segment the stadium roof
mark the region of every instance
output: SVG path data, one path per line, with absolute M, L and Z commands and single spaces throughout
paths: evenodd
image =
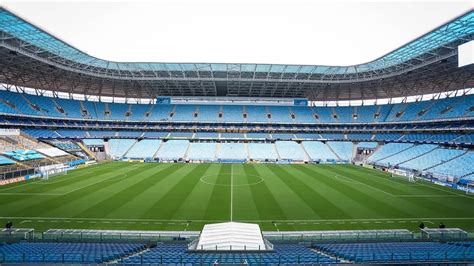
M 307 97 L 313 99 L 338 100 L 387 98 L 459 89 L 474 83 L 472 71 L 457 68 L 457 46 L 474 39 L 474 9 L 382 57 L 367 63 L 350 66 L 295 65 L 265 64 L 168 63 L 113 62 L 91 56 L 73 47 L 54 36 L 5 9 L 0 8 L 0 63 L 6 66 L 0 74 L 0 82 L 31 87 L 40 89 L 108 96 L 151 98 L 161 95 L 184 96 Z

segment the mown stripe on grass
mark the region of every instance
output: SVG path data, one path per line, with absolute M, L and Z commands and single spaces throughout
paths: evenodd
M 327 179 L 322 175 L 329 175 L 332 173 L 324 170 L 320 172 L 313 171 L 311 166 L 303 165 L 292 165 L 293 171 L 300 174 L 295 174 L 295 176 L 305 183 L 316 193 L 318 193 L 345 211 L 343 212 L 353 218 L 359 217 L 362 215 L 366 217 L 375 217 L 379 216 L 377 210 L 370 208 L 365 204 L 367 200 L 371 200 L 371 197 L 367 198 L 367 195 L 356 190 L 348 184 L 338 182 L 334 182 Z M 337 217 L 340 213 L 334 214 L 330 209 L 320 215 L 323 217 Z
M 163 219 L 171 219 L 176 213 L 179 208 L 183 203 L 194 187 L 199 181 L 200 177 L 204 174 L 209 167 L 209 164 L 198 164 L 186 175 L 181 178 L 179 182 L 178 182 L 158 201 L 155 204 L 150 210 L 152 212 L 157 212 L 161 213 L 160 217 Z M 185 167 L 190 168 L 189 164 L 184 166 Z
M 282 184 L 281 186 L 289 191 L 298 199 L 297 203 L 293 203 L 285 207 L 293 210 L 294 211 L 298 212 L 298 217 L 304 217 L 310 219 L 316 219 L 321 218 L 320 213 L 319 215 L 323 203 L 324 204 L 328 204 L 327 207 L 332 206 L 332 204 L 325 199 L 321 198 L 316 194 L 305 184 L 298 180 L 290 173 L 285 170 L 281 166 L 274 164 L 276 165 L 266 165 L 266 167 Z M 277 197 L 283 197 L 281 200 L 288 200 L 284 197 L 288 195 L 274 195 Z M 333 207 L 337 208 L 336 206 Z
M 153 164 L 146 164 L 146 168 L 139 168 L 127 173 L 127 178 L 119 182 L 106 187 L 92 195 L 88 196 L 83 200 L 95 202 L 86 209 L 75 215 L 77 217 L 107 217 L 107 216 L 138 196 L 151 186 L 161 179 L 160 173 L 165 172 L 168 168 L 172 168 L 169 172 L 178 169 L 169 165 L 158 167 Z M 130 210 L 129 215 L 133 215 L 136 210 Z M 158 172 L 156 168 L 160 169 Z
M 213 186 L 205 183 L 201 181 L 201 178 L 206 177 L 210 177 L 214 176 L 217 177 L 218 172 L 220 168 L 219 164 L 209 164 L 209 168 L 199 178 L 199 182 L 196 183 L 189 194 L 179 208 L 175 213 L 172 218 L 174 220 L 203 220 L 208 205 L 211 197 Z
M 135 175 L 140 173 L 149 168 L 151 166 L 143 164 L 121 173 L 115 177 L 110 178 L 97 184 L 91 185 L 91 187 L 97 186 L 97 189 L 88 193 L 84 193 L 81 197 L 68 198 L 68 196 L 74 193 L 74 191 L 61 197 L 63 199 L 69 198 L 59 206 L 56 206 L 47 210 L 46 214 L 50 216 L 67 215 L 67 217 L 72 217 L 76 216 L 90 208 L 93 205 L 101 202 L 107 198 L 111 193 L 111 191 L 119 190 L 128 179 L 132 180 Z M 88 212 L 85 216 L 92 217 L 103 217 L 111 210 L 112 206 L 101 208 Z M 77 190 L 81 191 L 88 188 L 86 188 Z
M 236 221 L 248 219 L 260 219 L 260 216 L 254 198 L 252 191 L 252 187 L 259 185 L 249 185 L 256 182 L 258 177 L 247 175 L 245 171 L 245 164 L 233 164 L 233 196 L 233 220 Z
M 419 203 L 424 201 L 419 198 L 415 201 L 405 198 L 398 198 L 379 191 L 376 189 L 388 189 L 377 187 L 377 183 L 369 183 L 364 179 L 365 175 L 357 170 L 346 168 L 339 166 L 332 166 L 328 168 L 334 175 L 338 174 L 355 181 L 353 188 L 367 195 L 367 197 L 375 197 L 375 199 L 369 199 L 364 203 L 375 208 L 384 217 L 417 217 L 422 216 L 429 217 L 436 216 L 438 213 L 430 208 L 421 208 Z M 368 185 L 357 184 L 359 182 Z M 392 193 L 389 189 L 386 193 Z M 341 180 L 340 183 L 344 183 Z
M 351 217 L 344 209 L 330 201 L 328 198 L 321 194 L 320 190 L 314 190 L 309 186 L 294 175 L 279 165 L 271 165 L 269 168 L 291 189 L 316 213 L 319 218 L 323 218 L 326 212 L 336 213 L 342 217 Z M 290 168 L 289 164 L 286 168 Z
M 89 178 L 93 178 L 96 183 L 86 184 L 84 188 L 80 187 L 75 191 L 66 195 L 53 197 L 40 197 L 36 196 L 26 197 L 17 201 L 9 201 L 0 208 L 0 214 L 4 216 L 7 215 L 14 215 L 17 213 L 28 213 L 32 215 L 42 215 L 49 210 L 53 209 L 65 203 L 82 197 L 88 194 L 101 189 L 104 185 L 99 182 L 109 180 L 115 176 L 119 176 L 128 170 L 134 169 L 141 166 L 139 165 L 131 165 L 123 168 L 117 168 L 113 170 L 105 169 L 99 169 Z M 76 183 L 74 179 L 70 182 Z
M 270 191 L 266 183 L 265 178 L 258 173 L 254 165 L 248 164 L 243 167 L 246 174 L 249 175 L 261 177 L 264 181 L 261 183 L 255 185 L 249 186 L 251 193 L 252 198 L 257 210 L 259 219 L 263 220 L 274 219 L 281 219 L 283 220 L 287 218 L 280 205 L 275 199 L 274 195 Z
M 230 186 L 213 186 L 211 195 L 204 217 L 205 220 L 216 220 L 220 219 L 225 220 L 230 220 Z M 218 175 L 215 182 L 219 184 L 226 184 L 230 185 L 230 176 L 231 168 L 230 164 L 221 164 L 219 170 Z

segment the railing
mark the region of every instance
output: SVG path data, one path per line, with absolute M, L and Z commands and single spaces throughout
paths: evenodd
M 379 263 L 395 262 L 399 263 L 402 262 L 441 262 L 446 261 L 453 262 L 457 261 L 460 262 L 465 262 L 474 261 L 474 251 L 462 252 L 440 252 L 418 251 L 412 252 L 373 252 L 369 253 L 365 252 L 339 254 L 335 254 L 335 256 L 358 263 L 374 263 L 381 262 Z
M 371 240 L 389 240 L 393 241 L 410 240 L 414 239 L 414 234 L 408 230 L 402 229 L 390 229 L 386 230 L 352 230 L 330 231 L 283 231 L 277 232 L 271 231 L 263 232 L 263 236 L 270 241 L 274 240 L 279 241 L 348 241 Z
M 28 228 L 14 228 L 10 229 L 4 228 L 6 229 L 0 229 L 0 242 L 3 241 L 9 241 L 7 242 L 13 241 L 26 240 L 30 240 L 34 239 L 34 229 Z
M 238 251 L 259 252 L 264 252 L 273 251 L 268 249 L 267 250 L 267 245 L 258 245 L 260 244 L 252 245 L 201 245 L 199 246 L 197 242 L 196 243 L 190 243 L 190 245 L 188 245 L 188 249 L 189 248 L 191 244 L 195 247 L 189 250 L 195 251 L 216 252 L 227 252 Z M 272 250 L 273 249 L 273 245 L 271 245 Z
M 261 265 L 268 264 L 276 265 L 285 264 L 316 264 L 337 263 L 341 263 L 341 260 L 317 253 L 302 255 L 280 255 L 273 253 L 240 253 L 236 252 L 232 257 L 228 256 L 229 253 L 192 253 L 192 255 L 188 254 L 150 254 L 133 256 L 118 261 L 119 263 L 136 264 L 198 264 L 202 265 L 217 264 L 257 264 Z
M 60 253 L 24 252 L 4 252 L 0 251 L 0 263 L 56 263 L 93 264 L 105 262 L 122 258 L 117 254 L 111 254 L 89 255 L 82 253 L 78 252 L 64 253 Z
M 43 240 L 62 241 L 97 241 L 101 242 L 110 241 L 187 241 L 196 239 L 199 235 L 199 232 L 191 231 L 131 231 L 109 230 L 101 230 L 61 229 L 51 229 L 41 234 Z

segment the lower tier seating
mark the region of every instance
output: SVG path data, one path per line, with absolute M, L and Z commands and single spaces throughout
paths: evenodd
M 236 252 L 228 253 L 224 252 L 214 253 L 187 253 L 187 244 L 177 244 L 159 243 L 156 247 L 138 255 L 123 259 L 119 263 L 128 264 L 204 264 L 208 265 L 217 263 L 222 264 L 276 264 L 315 264 L 319 263 L 323 264 L 338 263 L 337 259 L 315 252 L 301 244 L 274 244 L 274 252 L 254 253 L 242 253 Z
M 144 249 L 146 245 L 142 244 L 116 243 L 41 243 L 37 242 L 33 243 L 26 243 L 22 242 L 13 244 L 3 245 L 0 246 L 0 263 L 79 263 L 92 264 L 105 262 L 118 259 L 126 255 L 132 254 Z
M 402 243 L 399 242 L 395 243 L 361 243 L 339 244 L 316 244 L 315 249 L 328 253 L 341 258 L 359 263 L 388 263 L 386 262 L 397 263 L 424 262 L 461 261 L 474 261 L 474 242 L 452 243 L 424 242 Z

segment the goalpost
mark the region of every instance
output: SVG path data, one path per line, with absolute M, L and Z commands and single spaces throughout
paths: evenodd
M 51 177 L 61 175 L 67 175 L 68 171 L 68 166 L 61 164 L 58 164 L 54 165 L 44 166 L 39 168 L 39 172 L 41 175 L 40 179 L 47 180 Z
M 466 195 L 474 195 L 474 182 L 468 182 L 466 185 Z
M 409 182 L 416 182 L 418 179 L 414 174 L 412 171 L 407 171 L 399 169 L 397 169 L 391 168 L 393 169 L 389 169 L 392 178 L 396 176 L 398 178 L 405 180 Z

